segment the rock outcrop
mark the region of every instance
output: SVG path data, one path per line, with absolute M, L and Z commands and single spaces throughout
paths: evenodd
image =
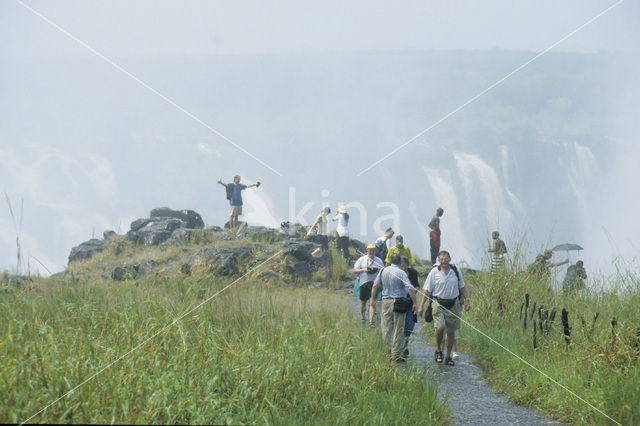
M 69 264 L 75 261 L 81 260 L 88 259 L 95 253 L 103 251 L 108 244 L 108 241 L 94 238 L 84 242 L 77 246 L 72 248 L 68 258 L 68 262 Z
M 204 228 L 204 223 L 200 215 L 196 212 L 192 210 L 182 210 L 178 211 L 170 209 L 166 207 L 152 209 L 149 218 L 143 218 L 132 221 L 130 230 L 127 234 L 127 238 L 137 244 L 146 245 L 158 245 L 174 237 L 174 232 L 179 229 L 186 229 L 191 230 Z M 178 240 L 180 236 L 189 235 L 191 231 L 183 231 L 175 235 L 174 241 Z

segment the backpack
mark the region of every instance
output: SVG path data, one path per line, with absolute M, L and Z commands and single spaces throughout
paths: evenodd
M 226 196 L 227 200 L 231 200 L 233 192 L 235 185 L 235 183 L 230 183 L 226 185 Z
M 388 253 L 388 250 L 386 242 L 389 240 L 387 239 L 386 239 L 382 241 L 376 241 L 374 244 L 377 248 L 376 256 L 381 259 L 383 260 L 383 264 L 385 262 L 387 253 Z

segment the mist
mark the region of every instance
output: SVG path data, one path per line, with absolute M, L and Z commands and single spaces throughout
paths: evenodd
M 240 174 L 245 182 L 262 181 L 260 189 L 245 191 L 245 221 L 274 227 L 307 204 L 313 203 L 303 218 L 311 222 L 322 204 L 358 203 L 366 209 L 352 211 L 351 236 L 367 241 L 377 237 L 376 220 L 390 213 L 390 203 L 399 208 L 397 229 L 417 255 L 428 257 L 426 225 L 437 207 L 443 207 L 443 247 L 451 251 L 455 261 L 482 268 L 491 231 L 500 230 L 509 247 L 525 236 L 527 257 L 556 244 L 571 242 L 584 246 L 580 255 L 589 271 L 612 274 L 616 264 L 637 270 L 640 226 L 637 220 L 640 148 L 636 142 L 640 90 L 637 30 L 631 21 L 639 6 L 625 2 L 375 167 L 357 174 L 606 8 L 614 2 L 533 3 L 520 6 L 495 1 L 480 8 L 469 2 L 456 7 L 414 4 L 386 7 L 381 3 L 355 3 L 349 8 L 331 2 L 306 12 L 292 2 L 269 9 L 256 3 L 190 3 L 184 6 L 168 3 L 60 3 L 56 6 L 36 1 L 25 3 L 115 62 L 122 72 L 16 2 L 2 3 L 0 90 L 0 181 L 12 207 L 0 209 L 0 269 L 17 270 L 16 237 L 20 239 L 24 259 L 20 269 L 45 274 L 64 270 L 70 248 L 110 228 L 124 234 L 131 221 L 160 206 L 198 210 L 208 225 L 222 225 L 228 218 L 228 207 L 218 180 Z M 217 131 L 218 135 L 195 120 L 194 116 Z M 392 223 L 378 220 L 378 227 Z

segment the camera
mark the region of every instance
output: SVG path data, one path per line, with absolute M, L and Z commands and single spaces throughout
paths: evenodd
M 379 269 L 378 267 L 367 267 L 367 273 L 371 274 L 376 273 L 380 270 Z

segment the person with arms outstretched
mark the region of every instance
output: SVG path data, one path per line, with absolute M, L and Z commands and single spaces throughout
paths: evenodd
M 255 187 L 259 187 L 260 183 L 245 185 L 240 183 L 241 177 L 237 174 L 234 178 L 234 182 L 226 184 L 219 179 L 218 183 L 226 188 L 227 199 L 229 200 L 231 208 L 229 224 L 229 228 L 230 232 L 234 232 L 238 225 L 238 218 L 242 213 L 242 207 L 243 205 L 241 192 L 247 188 Z

